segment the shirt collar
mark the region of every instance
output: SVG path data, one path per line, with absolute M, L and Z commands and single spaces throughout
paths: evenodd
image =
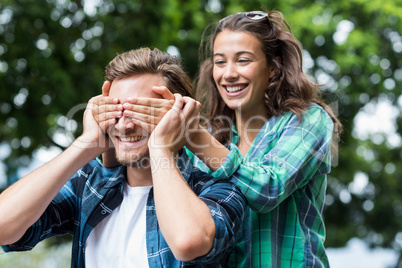
M 126 180 L 126 167 L 124 166 L 117 166 L 119 167 L 111 168 L 104 168 L 107 170 L 112 173 L 112 174 L 108 180 L 108 181 L 105 186 L 105 188 L 112 188 L 120 184 L 124 184 Z
M 111 168 L 104 168 L 102 174 L 105 177 L 110 177 L 107 182 L 105 186 L 105 188 L 111 188 L 115 187 L 121 183 L 123 184 L 127 181 L 126 176 L 126 167 L 124 166 L 117 166 L 119 167 Z M 185 152 L 184 154 L 184 148 L 180 149 L 178 154 L 179 156 L 176 163 L 184 178 L 187 182 L 191 174 L 192 170 L 192 166 L 188 156 Z
M 239 140 L 239 135 L 235 126 L 235 124 L 232 125 L 232 130 L 233 134 L 232 141 L 230 141 L 234 144 L 238 144 Z

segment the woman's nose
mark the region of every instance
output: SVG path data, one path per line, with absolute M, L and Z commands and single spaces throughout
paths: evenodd
M 230 81 L 234 80 L 238 78 L 238 75 L 236 65 L 232 63 L 228 63 L 224 72 L 223 78 L 228 81 Z

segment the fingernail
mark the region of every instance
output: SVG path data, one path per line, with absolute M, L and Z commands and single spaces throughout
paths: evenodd
M 135 119 L 131 117 L 130 116 L 130 112 L 126 111 L 125 112 L 124 110 L 123 115 L 129 118 L 130 119 Z

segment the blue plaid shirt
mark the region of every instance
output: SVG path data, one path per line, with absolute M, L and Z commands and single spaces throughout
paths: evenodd
M 81 169 L 66 183 L 38 221 L 30 227 L 21 239 L 13 245 L 3 246 L 4 251 L 19 251 L 30 250 L 39 242 L 48 237 L 69 233 L 73 235 L 72 263 L 70 267 L 85 267 L 85 242 L 93 228 L 121 204 L 125 185 L 126 173 L 125 167 L 119 167 L 111 169 L 104 168 L 98 161 L 93 160 Z M 200 267 L 224 267 L 227 262 L 228 255 L 234 247 L 237 233 L 244 214 L 246 202 L 244 197 L 235 185 L 226 180 L 213 178 L 191 165 L 186 154 L 181 154 L 177 164 L 184 178 L 193 190 L 209 207 L 216 227 L 216 232 L 213 246 L 209 253 L 190 262 L 181 262 L 175 259 L 159 228 L 155 208 L 152 188 L 148 196 L 146 212 L 146 234 L 148 261 L 150 267 L 181 267 L 185 266 Z

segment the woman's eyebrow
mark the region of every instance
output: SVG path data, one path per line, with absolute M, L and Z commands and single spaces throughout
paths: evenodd
M 243 54 L 248 54 L 254 56 L 255 56 L 255 54 L 249 51 L 239 51 L 234 54 L 237 56 Z M 226 54 L 222 53 L 216 53 L 213 55 L 214 57 L 219 56 L 223 56 Z
M 236 53 L 236 55 L 247 54 L 254 56 L 255 56 L 255 54 L 249 51 L 240 51 Z
M 224 56 L 224 54 L 222 53 L 216 53 L 213 55 L 214 57 L 219 56 Z

